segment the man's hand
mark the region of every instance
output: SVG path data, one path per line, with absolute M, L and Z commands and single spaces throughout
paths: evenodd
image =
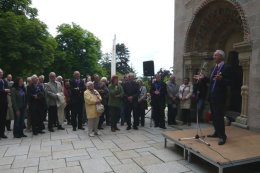
M 129 96 L 128 99 L 129 102 L 132 102 L 133 100 L 133 96 Z
M 7 93 L 10 93 L 10 89 L 5 89 L 3 90 Z
M 160 91 L 157 90 L 153 92 L 156 94 L 157 95 L 161 94 L 160 93 Z

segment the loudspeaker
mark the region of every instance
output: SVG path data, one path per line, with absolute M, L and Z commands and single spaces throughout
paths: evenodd
M 143 75 L 146 76 L 154 76 L 154 61 L 144 61 L 143 64 Z

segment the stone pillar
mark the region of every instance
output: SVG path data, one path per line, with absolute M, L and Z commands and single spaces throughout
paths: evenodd
M 248 99 L 249 91 L 248 93 L 249 87 L 249 71 L 250 65 L 251 47 L 249 43 L 250 42 L 243 42 L 235 44 L 234 43 L 234 47 L 239 53 L 239 58 L 241 67 L 242 65 L 243 73 L 243 84 L 241 88 L 242 104 L 240 117 L 239 115 L 234 122 L 231 124 L 237 126 L 244 128 L 248 128 L 247 119 L 248 121 Z

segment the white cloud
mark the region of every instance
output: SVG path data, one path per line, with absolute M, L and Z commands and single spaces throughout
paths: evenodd
M 39 18 L 48 25 L 50 33 L 56 36 L 56 27 L 63 23 L 71 23 L 73 22 L 93 33 L 102 41 L 102 53 L 111 52 L 112 46 L 112 41 L 115 33 L 117 36 L 117 43 L 124 43 L 129 49 L 131 57 L 130 58 L 130 64 L 135 68 L 139 75 L 143 74 L 142 62 L 148 60 L 154 60 L 155 64 L 155 71 L 158 71 L 161 67 L 168 69 L 173 66 L 173 50 L 174 4 L 174 0 L 32 0 L 33 6 L 37 8 L 39 13 Z

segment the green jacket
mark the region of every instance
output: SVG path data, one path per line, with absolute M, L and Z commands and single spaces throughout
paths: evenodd
M 122 86 L 120 84 L 117 86 L 110 84 L 108 87 L 109 91 L 109 95 L 108 106 L 119 107 L 121 107 L 123 102 L 123 98 L 124 92 Z

